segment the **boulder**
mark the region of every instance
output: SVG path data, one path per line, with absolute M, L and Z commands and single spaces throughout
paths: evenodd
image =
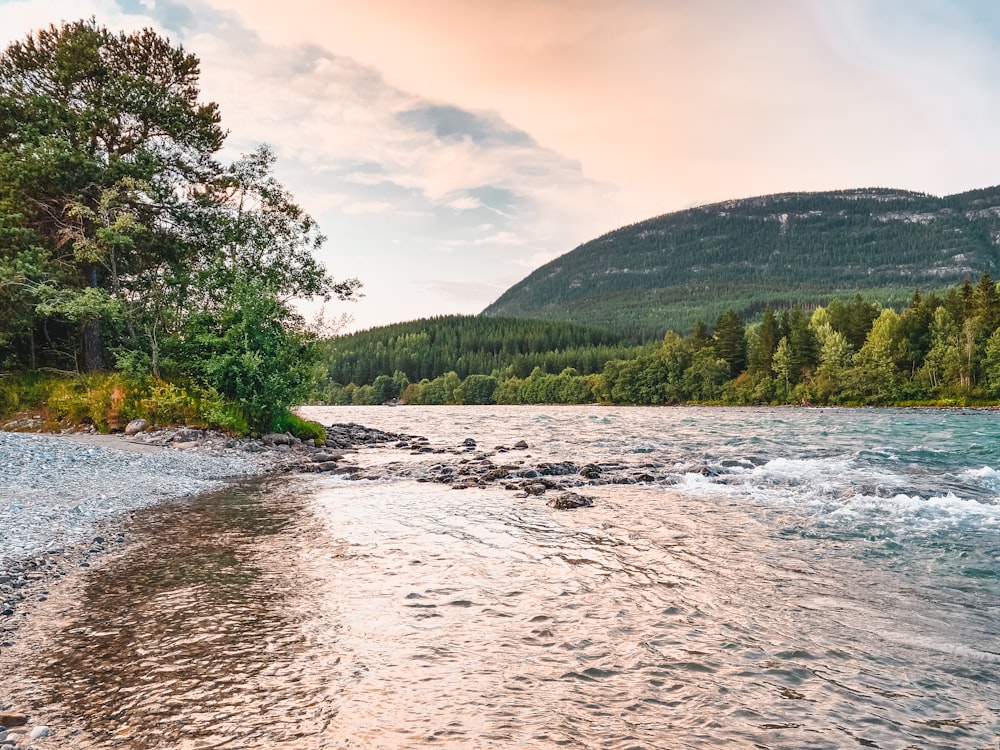
M 146 430 L 148 426 L 148 420 L 141 418 L 130 421 L 125 427 L 124 432 L 126 436 L 130 436 L 135 435 Z
M 291 435 L 280 433 L 269 433 L 262 436 L 261 441 L 264 445 L 272 446 L 291 445 L 293 441 Z
M 553 509 L 564 510 L 582 507 L 589 507 L 593 506 L 593 501 L 591 498 L 570 492 L 565 492 L 548 500 L 546 504 Z
M 536 466 L 537 471 L 543 476 L 547 475 L 558 476 L 574 474 L 578 473 L 579 469 L 575 463 L 568 461 L 563 462 L 549 463 L 541 463 Z
M 311 459 L 315 462 L 319 463 L 328 462 L 334 462 L 343 459 L 344 455 L 343 453 L 333 453 L 323 451 L 325 452 L 318 452 L 311 455 Z

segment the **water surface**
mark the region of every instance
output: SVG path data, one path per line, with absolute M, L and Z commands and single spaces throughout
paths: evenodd
M 411 479 L 356 481 L 316 476 L 285 478 L 138 513 L 130 529 L 138 541 L 52 598 L 19 648 L 4 657 L 16 696 L 81 748 L 175 748 L 268 746 L 298 748 L 524 747 L 633 748 L 996 748 L 1000 737 L 1000 537 L 998 417 L 988 412 L 806 410 L 403 407 L 318 411 L 328 421 L 350 421 L 426 436 L 435 444 L 455 446 L 472 436 L 487 453 L 525 439 L 530 449 L 497 454 L 496 460 L 618 461 L 651 469 L 657 482 L 586 487 L 596 506 L 563 513 L 497 488 L 461 490 L 414 481 L 429 458 L 383 447 L 358 456 L 361 462 L 412 466 Z

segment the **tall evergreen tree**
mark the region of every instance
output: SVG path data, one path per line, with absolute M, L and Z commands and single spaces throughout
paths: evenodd
M 757 332 L 758 343 L 753 349 L 753 358 L 749 365 L 750 371 L 755 374 L 768 375 L 773 374 L 772 366 L 773 356 L 780 338 L 777 319 L 772 308 L 769 304 L 764 310 L 761 322 Z
M 735 377 L 746 367 L 746 342 L 744 325 L 734 310 L 730 309 L 719 317 L 715 326 L 713 346 L 716 356 L 725 361 L 729 368 L 730 378 Z

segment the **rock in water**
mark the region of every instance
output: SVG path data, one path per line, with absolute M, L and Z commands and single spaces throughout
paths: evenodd
M 593 501 L 591 498 L 570 492 L 566 492 L 550 499 L 546 504 L 552 508 L 562 510 L 593 506 Z

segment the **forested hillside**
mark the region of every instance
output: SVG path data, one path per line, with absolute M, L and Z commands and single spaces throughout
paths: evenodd
M 442 316 L 376 328 L 336 338 L 322 343 L 329 383 L 366 385 L 373 383 L 378 376 L 400 373 L 411 383 L 432 379 L 451 371 L 464 378 L 471 374 L 486 374 L 505 369 L 520 377 L 525 377 L 537 366 L 548 372 L 559 372 L 568 367 L 587 373 L 600 372 L 607 360 L 631 355 L 635 349 L 622 343 L 621 337 L 603 330 L 572 324 L 527 319 L 491 318 L 480 316 Z
M 797 306 L 778 312 L 767 306 L 758 320 L 746 323 L 732 309 L 720 315 L 711 329 L 700 324 L 688 337 L 669 330 L 660 343 L 635 350 L 631 355 L 607 361 L 601 372 L 586 373 L 570 367 L 557 371 L 535 367 L 527 376 L 503 369 L 460 376 L 454 371 L 412 383 L 401 373 L 377 375 L 372 385 L 331 386 L 326 399 L 333 403 L 373 404 L 397 397 L 406 404 L 464 404 L 587 403 L 654 404 L 717 403 L 737 405 L 771 404 L 888 405 L 911 404 L 966 405 L 995 404 L 1000 397 L 1000 288 L 985 271 L 974 286 L 969 280 L 940 294 L 914 294 L 901 311 L 856 297 L 834 300 L 809 312 Z
M 796 304 L 812 305 L 857 293 L 884 304 L 904 304 L 914 289 L 938 290 L 986 270 L 995 271 L 1000 260 L 1000 186 L 940 198 L 899 190 L 870 189 L 817 193 L 793 193 L 730 201 L 673 213 L 618 229 L 583 245 L 534 271 L 486 309 L 486 315 L 510 315 L 579 322 L 649 339 L 661 337 L 664 330 L 690 331 L 697 320 L 712 321 L 730 307 L 745 318 L 769 305 L 781 309 Z

